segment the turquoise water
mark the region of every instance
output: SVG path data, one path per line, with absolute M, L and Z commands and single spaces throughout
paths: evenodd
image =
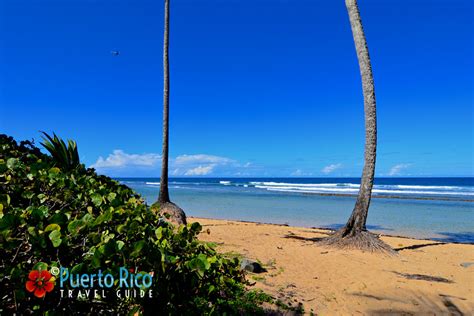
M 323 227 L 336 228 L 345 223 L 353 208 L 357 191 L 358 179 L 345 178 L 321 179 L 206 179 L 187 178 L 170 180 L 170 193 L 172 200 L 185 210 L 190 216 L 265 222 L 310 227 Z M 421 238 L 428 238 L 449 241 L 474 243 L 474 187 L 472 178 L 404 179 L 377 179 L 374 189 L 374 195 L 369 212 L 368 228 L 375 232 Z M 124 183 L 139 192 L 150 203 L 155 202 L 159 190 L 158 179 L 145 179 L 119 179 Z

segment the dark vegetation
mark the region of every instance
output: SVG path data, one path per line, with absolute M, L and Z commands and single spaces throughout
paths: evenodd
M 32 142 L 26 141 L 18 144 L 14 139 L 5 135 L 0 136 L 0 314 L 121 314 L 139 313 L 168 314 L 258 314 L 267 312 L 262 307 L 263 303 L 274 302 L 271 297 L 259 291 L 249 291 L 238 258 L 228 258 L 217 253 L 212 244 L 200 242 L 197 238 L 202 227 L 197 223 L 173 227 L 151 210 L 139 195 L 127 187 L 80 164 L 75 143 L 69 141 L 69 146 L 57 137 L 46 136 L 45 147 L 53 156 L 43 154 Z M 71 273 L 96 273 L 99 269 L 118 278 L 119 267 L 125 267 L 139 273 L 154 273 L 152 286 L 144 291 L 153 291 L 153 298 L 116 298 L 117 284 L 111 288 L 106 298 L 61 298 L 57 279 L 54 289 L 43 298 L 37 298 L 24 288 L 31 269 L 48 270 L 56 266 L 68 267 Z

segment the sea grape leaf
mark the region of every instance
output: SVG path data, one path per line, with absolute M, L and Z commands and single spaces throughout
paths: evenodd
M 107 200 L 108 198 L 109 202 L 111 202 L 116 198 L 117 194 L 113 192 L 109 193 L 107 196 Z
M 134 243 L 133 248 L 133 253 L 132 251 L 131 256 L 137 256 L 141 253 L 143 248 L 144 248 L 145 244 L 145 240 L 141 240 L 139 241 Z
M 7 164 L 6 164 L 9 169 L 15 169 L 19 164 L 19 159 L 17 158 L 10 158 L 7 160 Z
M 60 231 L 61 227 L 57 224 L 49 224 L 44 230 L 44 232 L 48 232 L 56 230 Z
M 102 204 L 102 196 L 100 194 L 96 193 L 92 195 L 91 198 L 92 201 L 95 206 L 98 207 Z
M 47 270 L 48 268 L 48 264 L 44 262 L 38 262 L 33 266 L 32 270 Z
M 163 229 L 162 227 L 158 227 L 155 231 L 156 238 L 159 240 L 162 238 Z
M 71 221 L 68 225 L 68 230 L 71 234 L 75 235 L 76 234 L 84 227 L 84 222 L 81 220 L 76 220 L 78 219 Z
M 124 242 L 120 240 L 118 241 L 117 242 L 117 249 L 120 250 L 123 248 L 124 244 Z
M 62 241 L 61 236 L 61 234 L 59 230 L 53 230 L 49 235 L 49 239 L 50 239 L 54 247 L 59 247 Z

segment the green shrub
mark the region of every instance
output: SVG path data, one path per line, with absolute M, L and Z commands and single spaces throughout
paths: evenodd
M 140 196 L 127 187 L 107 177 L 97 175 L 93 169 L 71 168 L 58 163 L 54 158 L 44 154 L 30 142 L 17 143 L 10 137 L 0 134 L 0 314 L 14 313 L 21 314 L 125 314 L 139 312 L 158 314 L 224 314 L 255 313 L 263 311 L 258 303 L 271 300 L 268 296 L 258 292 L 249 292 L 245 289 L 247 284 L 239 267 L 238 259 L 225 258 L 217 253 L 211 244 L 199 242 L 196 237 L 202 229 L 198 223 L 173 229 L 151 212 Z M 98 269 L 118 277 L 120 267 L 154 274 L 152 286 L 144 291 L 153 291 L 153 298 L 118 298 L 114 295 L 118 285 L 113 286 L 114 291 L 105 298 L 61 298 L 57 279 L 55 289 L 42 298 L 37 298 L 26 290 L 25 284 L 32 269 L 48 269 L 59 266 L 68 267 L 71 274 L 82 273 L 97 273 Z

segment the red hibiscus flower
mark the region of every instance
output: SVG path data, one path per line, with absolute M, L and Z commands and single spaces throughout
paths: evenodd
M 26 289 L 30 292 L 34 292 L 35 297 L 41 298 L 45 296 L 46 292 L 50 292 L 53 290 L 54 286 L 53 280 L 51 280 L 52 276 L 50 272 L 46 270 L 39 271 L 37 270 L 33 270 L 29 273 L 28 278 L 29 279 L 26 283 Z

